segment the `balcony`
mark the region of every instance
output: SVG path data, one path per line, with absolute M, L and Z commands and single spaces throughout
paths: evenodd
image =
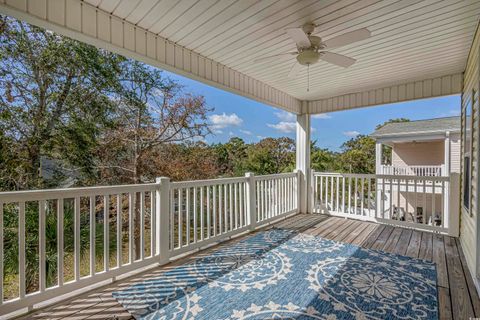
M 451 177 L 430 177 L 400 176 L 394 180 L 389 176 L 319 173 L 313 171 L 310 204 L 313 215 L 299 215 L 301 171 L 292 173 L 258 176 L 248 174 L 244 177 L 197 181 L 170 182 L 168 178 L 159 178 L 156 183 L 133 185 L 11 192 L 0 193 L 1 218 L 18 213 L 18 228 L 13 234 L 18 235 L 18 297 L 4 296 L 0 309 L 3 314 L 54 303 L 51 307 L 29 314 L 26 318 L 87 318 L 130 317 L 137 309 L 117 296 L 118 292 L 162 276 L 166 272 L 179 272 L 179 268 L 222 248 L 230 252 L 242 251 L 251 232 L 270 239 L 268 252 L 296 235 L 315 235 L 304 244 L 310 245 L 330 239 L 359 246 L 434 261 L 437 265 L 440 316 L 457 307 L 467 314 L 473 314 L 473 306 L 459 301 L 472 294 L 472 304 L 477 302 L 468 273 L 464 273 L 452 283 L 451 273 L 456 271 L 446 265 L 465 267 L 460 246 L 452 235 L 458 235 L 458 216 L 453 209 L 455 201 L 447 190 L 459 182 Z M 440 222 L 431 219 L 436 213 L 434 200 L 426 208 L 423 219 L 407 218 L 402 220 L 399 214 L 400 202 L 394 202 L 395 186 L 401 181 L 420 195 L 442 189 L 441 199 L 450 199 L 453 205 L 440 208 Z M 32 250 L 32 230 L 26 231 L 26 219 L 38 219 L 37 234 L 33 234 L 35 249 L 38 253 L 35 267 L 38 271 L 37 281 L 27 286 L 28 268 L 32 268 L 32 262 L 26 262 L 26 250 Z M 288 238 L 263 234 L 272 226 L 277 230 L 288 230 Z M 56 219 L 56 232 L 46 233 L 46 222 Z M 56 242 L 56 252 L 47 252 L 47 243 Z M 79 296 L 67 302 L 58 302 L 58 297 Z M 55 260 L 53 280 L 48 274 L 52 268 L 51 258 Z M 243 257 L 227 259 L 248 259 L 238 264 L 238 268 L 252 259 Z M 13 283 L 2 281 L 2 292 Z M 73 243 L 66 244 L 69 231 Z M 4 238 L 0 236 L 0 248 L 4 248 Z M 2 234 L 7 234 L 0 219 Z M 143 273 L 130 277 L 134 273 L 149 269 Z M 73 245 L 73 251 L 65 250 L 69 245 Z M 144 297 L 138 301 L 146 302 L 150 298 Z M 405 211 L 409 209 L 407 200 L 404 206 Z M 73 219 L 73 225 L 68 224 L 69 219 Z M 254 249 L 262 243 L 255 242 Z M 2 252 L 0 260 L 6 259 Z M 98 242 L 102 244 L 100 252 Z
M 468 200 L 469 213 L 462 211 L 462 234 L 459 239 L 459 177 L 449 168 L 381 171 L 374 175 L 311 172 L 312 115 L 452 95 L 461 94 L 462 131 L 469 132 L 472 148 L 478 145 L 479 134 L 470 115 L 478 114 L 478 20 L 480 1 L 241 1 L 103 1 L 93 0 L 17 1 L 0 1 L 1 13 L 77 40 L 295 114 L 297 124 L 285 123 L 291 129 L 296 126 L 296 173 L 179 182 L 160 177 L 156 183 L 0 193 L 0 276 L 0 317 L 71 319 L 145 318 L 220 319 L 346 319 L 384 318 L 465 319 L 480 317 L 478 266 L 479 256 L 478 198 L 474 200 L 478 160 L 472 151 L 459 150 L 466 175 L 462 200 Z M 6 79 L 5 95 L 7 102 L 18 109 L 14 85 L 22 88 L 23 69 L 19 68 L 21 78 Z M 445 155 L 450 155 L 451 136 L 442 132 Z M 437 140 L 439 135 L 422 129 L 421 141 Z M 394 140 L 402 144 L 412 130 L 404 130 Z M 32 103 L 28 96 L 20 96 L 29 108 Z M 65 97 L 54 86 L 53 96 Z M 42 85 L 51 83 L 42 73 Z M 43 92 L 30 96 L 44 98 Z M 383 147 L 377 142 L 377 155 Z M 26 129 L 18 125 L 20 135 Z M 79 101 L 75 95 L 67 100 Z
M 446 174 L 444 165 L 434 165 L 426 166 L 428 165 L 416 166 L 403 166 L 385 165 L 381 165 L 379 173 L 385 175 L 409 175 L 427 177 L 438 177 Z

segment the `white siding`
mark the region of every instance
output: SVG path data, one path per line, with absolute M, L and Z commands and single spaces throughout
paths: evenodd
M 451 172 L 460 173 L 461 159 L 461 142 L 459 133 L 454 135 L 451 135 L 450 140 L 450 170 Z
M 466 256 L 467 263 L 471 273 L 478 276 L 477 269 L 477 230 L 478 208 L 478 167 L 479 169 L 478 146 L 479 133 L 478 122 L 478 111 L 479 113 L 478 102 L 474 106 L 473 114 L 474 120 L 474 125 L 472 129 L 473 136 L 472 165 L 471 172 L 472 174 L 470 196 L 471 194 L 471 207 L 469 212 L 462 207 L 460 231 L 460 238 L 463 249 Z M 477 28 L 477 31 L 470 51 L 464 76 L 462 95 L 462 106 L 467 105 L 471 103 L 471 93 L 473 89 L 478 92 L 479 88 L 479 66 L 478 62 L 479 56 L 480 35 Z M 465 133 L 465 115 L 462 107 L 462 138 Z M 462 184 L 461 199 L 463 199 L 463 181 Z M 464 168 L 462 159 L 462 179 Z M 463 141 L 462 143 L 462 151 L 463 149 Z
M 308 112 L 313 113 L 321 113 L 358 108 L 364 107 L 422 99 L 461 93 L 462 83 L 462 73 L 455 74 L 402 83 L 396 85 L 351 93 L 308 102 Z
M 396 143 L 394 144 L 392 152 L 392 166 L 402 166 L 432 165 L 432 166 L 444 164 L 444 143 L 443 139 L 438 141 L 420 142 Z

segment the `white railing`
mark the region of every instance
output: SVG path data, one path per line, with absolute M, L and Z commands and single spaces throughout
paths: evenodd
M 159 178 L 156 183 L 132 185 L 11 192 L 0 192 L 0 275 L 9 273 L 9 277 L 0 277 L 0 316 L 44 302 L 51 299 L 151 265 L 162 264 L 194 250 L 248 231 L 298 212 L 298 172 L 263 176 L 248 174 L 244 177 L 196 181 L 170 182 L 168 178 Z M 3 270 L 7 263 L 9 270 Z M 16 259 L 13 263 L 6 259 Z
M 387 175 L 408 175 L 428 177 L 435 177 L 445 175 L 444 165 L 430 166 L 425 165 L 409 166 L 400 166 L 386 165 L 382 165 L 381 168 L 380 174 Z
M 263 225 L 276 218 L 296 212 L 298 209 L 298 200 L 297 183 L 298 175 L 295 173 L 291 173 L 287 174 L 280 174 L 254 177 L 256 194 L 255 208 L 257 213 L 256 218 L 257 225 Z
M 321 173 L 315 172 L 312 175 L 312 206 L 314 212 L 404 226 L 425 230 L 431 230 L 446 233 L 454 233 L 456 228 L 455 220 L 458 216 L 454 207 L 450 204 L 450 200 L 457 196 L 457 179 L 455 179 L 455 188 L 451 187 L 451 177 L 432 177 L 356 174 Z

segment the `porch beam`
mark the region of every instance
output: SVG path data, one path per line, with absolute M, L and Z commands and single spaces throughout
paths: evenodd
M 456 94 L 460 94 L 462 89 L 463 77 L 462 73 L 453 74 L 427 78 L 419 80 L 415 79 L 392 85 L 375 88 L 371 88 L 360 91 L 347 93 L 335 96 L 320 99 L 308 102 L 307 110 L 305 112 L 312 114 L 330 112 L 371 106 L 401 102 Z
M 35 1 L 35 5 L 28 5 L 33 2 L 22 0 L 0 0 L 0 13 L 55 32 L 83 42 L 154 66 L 254 100 L 295 113 L 301 113 L 301 101 L 284 92 L 199 54 L 147 30 L 80 0 Z
M 312 210 L 309 199 L 311 194 L 310 181 L 311 160 L 310 159 L 310 114 L 301 114 L 297 115 L 296 126 L 296 170 L 300 171 L 299 180 L 299 188 L 298 192 L 300 193 L 299 200 L 300 198 L 299 208 L 301 213 L 311 213 Z

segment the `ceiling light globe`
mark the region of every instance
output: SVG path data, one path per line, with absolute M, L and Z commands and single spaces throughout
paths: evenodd
M 310 65 L 315 63 L 319 60 L 320 56 L 320 53 L 315 51 L 310 50 L 306 50 L 302 52 L 296 57 L 296 58 L 298 62 L 302 65 Z

